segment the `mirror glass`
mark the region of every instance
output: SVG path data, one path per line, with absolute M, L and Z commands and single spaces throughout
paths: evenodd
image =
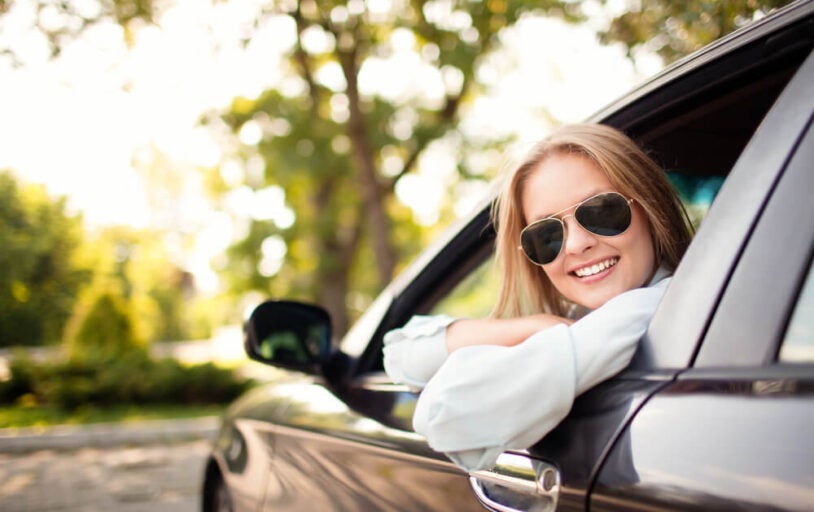
M 298 366 L 318 364 L 324 361 L 330 352 L 330 320 L 326 311 L 317 306 L 287 301 L 268 301 L 255 308 L 246 326 L 246 350 L 250 357 L 263 361 L 284 365 Z

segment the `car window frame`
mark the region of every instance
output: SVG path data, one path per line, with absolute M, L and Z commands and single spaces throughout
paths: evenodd
M 798 202 L 800 191 L 814 190 L 814 175 L 811 171 L 811 165 L 814 161 L 814 99 L 798 98 L 808 102 L 800 106 L 800 111 L 808 111 L 808 121 L 805 128 L 797 139 L 798 143 L 776 187 L 752 233 L 722 298 L 693 365 L 698 368 L 735 367 L 753 367 L 774 364 L 779 346 L 783 339 L 802 286 L 808 276 L 814 249 L 814 202 Z M 814 80 L 814 56 L 809 61 L 808 80 Z M 765 268 L 776 268 L 777 272 L 770 275 L 765 272 Z
M 695 237 L 675 272 L 674 277 L 643 339 L 632 368 L 685 368 L 691 366 L 727 286 L 733 271 L 750 236 L 751 231 L 787 162 L 809 122 L 812 100 L 808 86 L 814 78 L 814 54 L 809 53 L 765 117 L 728 176 Z

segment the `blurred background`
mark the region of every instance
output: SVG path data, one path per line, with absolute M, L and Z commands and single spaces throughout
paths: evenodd
M 579 121 L 675 60 L 788 2 L 772 0 L 430 0 L 72 0 L 0 0 L 0 428 L 211 415 L 272 370 L 248 364 L 242 352 L 240 326 L 248 310 L 268 296 L 321 303 L 330 311 L 336 335 L 340 337 L 396 273 L 455 220 L 469 212 L 511 157 L 559 123 Z

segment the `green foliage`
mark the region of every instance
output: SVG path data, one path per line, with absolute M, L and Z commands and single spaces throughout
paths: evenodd
M 273 16 L 288 17 L 299 35 L 288 56 L 287 70 L 298 77 L 305 89 L 298 95 L 271 88 L 255 99 L 237 98 L 221 118 L 238 134 L 249 123 L 260 127 L 264 135 L 256 146 L 239 148 L 235 156 L 247 159 L 261 155 L 266 167 L 262 180 L 248 173 L 243 184 L 255 189 L 276 185 L 285 190 L 285 203 L 297 213 L 294 226 L 278 226 L 266 221 L 253 221 L 246 237 L 230 249 L 223 270 L 235 295 L 249 290 L 275 296 L 288 296 L 324 304 L 331 313 L 336 333 L 341 335 L 358 312 L 426 242 L 426 232 L 394 196 L 397 180 L 414 170 L 421 155 L 433 143 L 456 133 L 460 110 L 477 95 L 476 70 L 480 57 L 498 44 L 498 34 L 526 14 L 542 9 L 575 21 L 579 16 L 578 7 L 569 2 L 508 0 L 432 2 L 412 1 L 386 12 L 376 11 L 361 3 L 358 10 L 338 1 L 315 2 L 306 0 L 277 5 Z M 364 67 L 399 52 L 393 40 L 410 33 L 413 53 L 446 84 L 445 95 L 429 101 L 423 92 L 410 92 L 399 98 L 364 92 Z M 261 273 L 262 243 L 274 236 L 283 238 L 287 248 L 283 269 L 272 275 Z M 330 66 L 340 69 L 346 85 L 338 88 L 319 81 L 319 72 Z M 306 33 L 321 33 L 332 43 L 321 49 L 307 48 L 301 36 Z M 452 14 L 468 22 L 449 23 Z M 465 165 L 461 166 L 462 176 L 470 178 Z M 212 183 L 220 191 L 222 184 Z
M 0 0 L 0 15 L 10 12 L 20 5 L 26 10 L 32 9 L 31 26 L 25 28 L 44 37 L 48 42 L 53 56 L 57 56 L 65 46 L 69 44 L 86 30 L 98 24 L 111 21 L 120 25 L 124 30 L 124 38 L 128 43 L 132 41 L 132 27 L 152 22 L 155 15 L 155 8 L 158 3 L 154 0 L 97 0 L 93 2 L 79 2 L 44 0 Z M 0 44 L 0 55 L 4 54 L 12 58 L 12 62 L 17 63 L 17 57 L 13 50 Z M 18 16 L 16 21 L 24 20 L 28 21 L 29 16 Z
M 94 280 L 81 296 L 65 337 L 71 343 L 76 337 L 80 324 L 101 297 L 110 295 L 112 303 L 107 306 L 120 309 L 120 314 L 127 317 L 129 336 L 141 343 L 163 340 L 189 339 L 193 332 L 201 338 L 210 335 L 211 325 L 204 329 L 194 323 L 193 317 L 194 309 L 199 306 L 193 294 L 195 281 L 190 273 L 173 264 L 173 256 L 166 247 L 164 234 L 156 230 L 113 226 L 100 229 L 88 235 L 84 256 L 88 266 L 94 269 Z
M 104 293 L 97 298 L 82 321 L 76 334 L 70 342 L 70 358 L 74 360 L 84 360 L 98 358 L 109 358 L 121 356 L 133 351 L 143 350 L 143 346 L 138 341 L 135 334 L 130 310 L 125 303 L 123 298 L 112 293 Z
M 432 309 L 431 314 L 445 314 L 454 317 L 488 317 L 495 307 L 495 298 L 498 294 L 499 290 L 498 274 L 494 258 L 489 258 L 463 280 L 440 301 Z
M 694 51 L 737 29 L 754 19 L 756 15 L 764 14 L 789 3 L 790 0 L 643 0 L 635 8 L 615 18 L 607 31 L 602 34 L 602 42 L 621 42 L 628 48 L 629 54 L 638 47 L 643 46 L 658 53 L 669 63 Z
M 279 89 L 269 89 L 255 98 L 237 98 L 215 124 L 225 122 L 236 135 L 251 122 L 263 132 L 257 146 L 228 145 L 237 149 L 227 157 L 247 162 L 260 157 L 265 171 L 259 174 L 247 163 L 244 183 L 227 185 L 216 169 L 206 169 L 204 178 L 217 202 L 233 185 L 258 190 L 274 186 L 285 191 L 285 205 L 297 213 L 294 224 L 265 219 L 246 220 L 245 236 L 228 250 L 219 265 L 233 299 L 249 291 L 323 303 L 330 311 L 339 335 L 393 275 L 425 245 L 433 230 L 419 225 L 408 208 L 397 200 L 394 189 L 401 178 L 414 171 L 421 156 L 437 140 L 457 140 L 460 179 L 489 179 L 489 172 L 469 172 L 467 156 L 504 141 L 468 141 L 457 129 L 460 114 L 481 91 L 477 71 L 482 57 L 500 44 L 501 32 L 528 14 L 544 14 L 575 22 L 586 19 L 588 0 L 467 0 L 394 2 L 388 12 L 365 2 L 298 0 L 279 2 L 270 0 L 258 9 L 257 27 L 269 16 L 288 19 L 298 35 L 279 71 L 287 76 Z M 75 257 L 82 240 L 79 220 L 66 215 L 63 200 L 49 201 L 41 190 L 19 188 L 8 175 L 0 177 L 0 346 L 56 342 L 81 297 L 68 337 L 88 340 L 89 346 L 131 346 L 134 342 L 207 335 L 213 318 L 235 320 L 235 306 L 190 301 L 190 278 L 167 247 L 165 233 L 114 228 L 95 234 L 80 264 Z M 625 43 L 631 55 L 644 46 L 671 62 L 789 0 L 643 0 L 629 3 L 631 10 L 613 19 L 602 41 Z M 111 20 L 123 27 L 123 37 L 130 42 L 134 30 L 158 17 L 162 4 L 154 0 L 91 0 L 91 9 L 85 3 L 32 0 L 34 30 L 47 38 L 55 55 L 85 29 Z M 394 41 L 410 41 L 410 50 L 443 85 L 443 94 L 433 97 L 410 90 L 400 97 L 368 91 L 363 68 L 404 51 Z M 282 269 L 269 271 L 262 248 L 269 240 L 283 240 L 286 250 Z M 340 70 L 344 84 L 321 82 L 320 71 Z M 0 16 L 5 20 L 22 2 L 0 0 Z M 113 315 L 99 314 L 84 331 L 78 324 L 97 307 Z M 303 43 L 308 33 L 330 42 L 318 50 Z M 107 304 L 91 303 L 110 290 L 118 297 Z M 151 172 L 164 177 L 167 164 L 159 162 Z M 81 293 L 91 274 L 82 268 L 95 269 L 91 288 Z M 300 84 L 301 92 L 292 94 L 291 83 Z M 0 54 L 14 58 L 7 48 L 0 47 Z M 77 395 L 84 385 L 75 383 Z
M 0 404 L 24 403 L 33 406 L 45 405 L 70 410 L 82 407 L 103 407 L 128 404 L 222 404 L 227 403 L 238 396 L 252 385 L 251 381 L 238 377 L 233 370 L 223 369 L 211 363 L 186 366 L 172 359 L 153 360 L 144 351 L 130 351 L 115 357 L 75 358 L 60 362 L 36 363 L 27 357 L 17 356 L 10 365 L 10 379 L 0 383 Z
M 99 347 L 119 343 L 128 346 L 136 342 L 185 339 L 193 335 L 204 338 L 210 334 L 212 325 L 205 322 L 194 323 L 193 314 L 203 315 L 195 309 L 203 307 L 191 297 L 194 286 L 192 275 L 172 263 L 173 256 L 166 247 L 164 234 L 155 230 L 139 230 L 117 226 L 104 228 L 94 232 L 84 232 L 80 217 L 68 214 L 64 198 L 51 199 L 43 187 L 21 183 L 9 172 L 0 172 L 0 315 L 0 346 L 32 346 L 57 343 L 66 338 L 71 341 L 78 335 L 90 345 Z M 94 338 L 107 337 L 106 343 Z M 87 323 L 79 334 L 81 322 Z
M 19 404 L 17 405 L 0 405 L 0 428 L 16 428 L 36 426 L 121 422 L 125 423 L 135 421 L 192 418 L 207 416 L 216 416 L 223 412 L 223 404 L 153 404 L 137 405 L 129 404 L 100 407 L 85 405 L 69 411 L 55 406 L 31 405 Z
M 78 251 L 83 239 L 80 219 L 67 213 L 64 199 L 51 200 L 43 187 L 19 184 L 9 172 L 0 172 L 0 267 L 0 346 L 27 345 L 40 345 L 59 341 L 64 327 L 74 307 L 78 290 L 89 280 L 90 271 L 77 262 Z

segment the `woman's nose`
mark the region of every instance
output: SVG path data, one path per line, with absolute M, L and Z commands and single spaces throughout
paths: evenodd
M 596 235 L 588 231 L 578 223 L 573 216 L 568 216 L 562 219 L 566 225 L 567 233 L 564 251 L 569 254 L 581 254 L 594 246 L 597 242 Z

